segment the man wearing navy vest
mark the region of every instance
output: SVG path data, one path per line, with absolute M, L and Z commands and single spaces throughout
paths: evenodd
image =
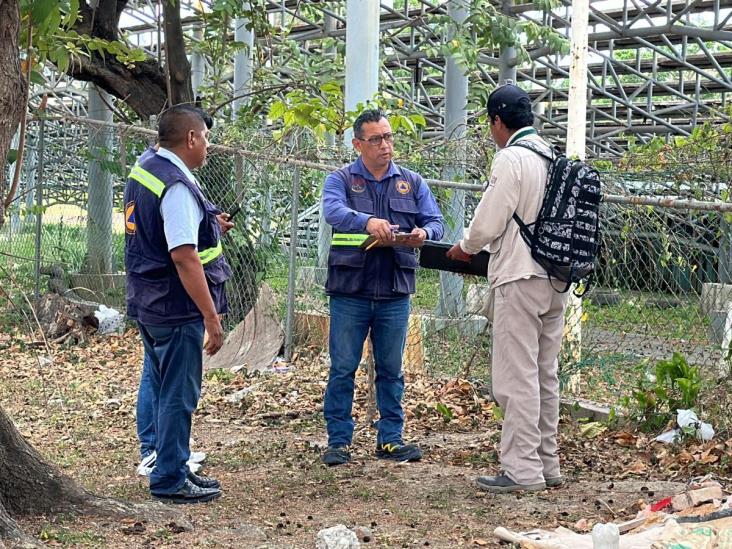
M 214 355 L 223 344 L 223 332 L 219 318 L 227 309 L 224 284 L 232 272 L 223 255 L 220 239 L 222 228 L 228 230 L 233 224 L 225 223 L 226 216 L 205 198 L 190 170 L 202 166 L 206 158 L 209 132 L 202 111 L 190 105 L 178 105 L 163 112 L 158 127 L 159 150 L 154 154 L 145 153 L 131 171 L 124 193 L 126 238 L 125 251 L 127 306 L 128 316 L 137 321 L 146 354 L 151 362 L 150 377 L 153 404 L 157 418 L 155 427 L 157 460 L 150 476 L 150 491 L 154 498 L 174 503 L 189 503 L 209 501 L 221 495 L 219 481 L 194 474 L 187 467 L 192 414 L 200 397 L 205 332 L 209 338 L 204 348 L 208 354 Z
M 328 434 L 328 447 L 321 457 L 326 465 L 340 465 L 349 462 L 354 423 L 352 413 L 355 374 L 361 358 L 364 342 L 370 330 L 376 371 L 376 398 L 379 411 L 376 458 L 400 461 L 417 461 L 423 456 L 420 448 L 413 444 L 404 444 L 402 437 L 404 415 L 401 403 L 404 387 L 402 359 L 406 338 L 411 295 L 415 290 L 415 272 L 417 264 L 414 248 L 420 246 L 425 239 L 440 240 L 444 231 L 442 215 L 430 190 L 421 176 L 392 162 L 394 137 L 389 122 L 380 110 L 366 110 L 355 120 L 352 144 L 361 155 L 355 162 L 329 175 L 325 182 L 322 205 L 326 221 L 336 233 L 372 235 L 382 243 L 393 243 L 395 231 L 412 233 L 404 247 L 378 246 L 368 250 L 352 245 L 339 245 L 335 238 L 330 250 L 326 291 L 330 299 L 330 322 L 329 347 L 331 364 L 329 379 L 324 399 L 324 412 Z

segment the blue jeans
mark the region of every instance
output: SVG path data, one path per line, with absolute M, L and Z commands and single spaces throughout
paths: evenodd
M 136 406 L 136 416 L 137 434 L 140 446 L 140 457 L 144 458 L 155 451 L 156 444 L 155 427 L 157 411 L 153 405 L 153 393 L 151 383 L 151 376 L 152 362 L 147 352 L 145 352 Z
M 185 482 L 188 471 L 186 463 L 190 456 L 189 444 L 192 415 L 197 406 L 201 391 L 204 325 L 202 320 L 178 326 L 151 326 L 138 323 L 144 346 L 150 362 L 149 374 L 153 417 L 158 416 L 155 422 L 156 450 L 157 454 L 156 465 L 150 475 L 150 489 L 153 494 L 162 495 L 175 493 Z
M 329 345 L 331 362 L 329 379 L 324 399 L 324 414 L 327 425 L 329 446 L 351 445 L 354 426 L 352 415 L 355 374 L 362 356 L 363 345 L 370 329 L 374 353 L 376 380 L 376 399 L 380 417 L 378 424 L 377 444 L 400 443 L 404 420 L 404 415 L 401 403 L 404 390 L 404 382 L 402 370 L 402 357 L 405 345 L 409 314 L 410 301 L 408 296 L 392 300 L 372 300 L 367 298 L 332 296 L 330 300 L 330 322 Z

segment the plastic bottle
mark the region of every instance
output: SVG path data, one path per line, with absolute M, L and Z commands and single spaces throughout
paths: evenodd
M 620 535 L 617 524 L 612 523 L 606 524 L 597 524 L 593 527 L 592 532 L 593 549 L 619 549 Z

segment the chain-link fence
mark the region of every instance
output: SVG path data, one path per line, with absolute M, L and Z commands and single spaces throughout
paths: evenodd
M 603 247 L 594 287 L 581 302 L 573 300 L 568 313 L 566 371 L 589 364 L 635 363 L 644 358 L 667 358 L 676 350 L 713 372 L 725 371 L 731 333 L 732 247 L 724 197 L 726 185 L 694 190 L 694 200 L 668 200 L 669 195 L 689 196 L 688 189 L 657 174 L 631 174 L 604 173 L 608 198 L 603 206 Z M 66 276 L 52 287 L 67 287 L 89 299 L 117 306 L 123 306 L 124 181 L 136 158 L 156 137 L 152 130 L 99 124 L 79 119 L 34 120 L 29 127 L 19 193 L 0 232 L 0 277 L 12 276 L 26 291 L 45 293 L 48 281 Z M 286 331 L 287 352 L 298 345 L 327 345 L 327 299 L 323 292 L 330 230 L 320 218 L 319 195 L 326 172 L 352 158 L 340 148 L 325 149 L 294 139 L 279 143 L 263 132 L 235 147 L 212 146 L 207 164 L 196 173 L 209 198 L 225 210 L 240 204 L 236 228 L 225 237 L 224 246 L 235 275 L 228 285 L 231 305 L 228 328 L 242 320 L 256 301 L 261 283 L 272 287 Z M 488 376 L 490 360 L 490 330 L 480 312 L 487 290 L 485 279 L 419 269 L 405 358 L 406 367 L 425 367 L 439 375 Z M 454 155 L 455 142 L 411 151 L 403 164 L 437 180 L 430 184 L 446 219 L 446 241 L 458 240 L 480 197 L 480 176 L 487 173 L 486 149 L 476 146 Z M 450 179 L 477 182 L 471 185 L 443 181 Z

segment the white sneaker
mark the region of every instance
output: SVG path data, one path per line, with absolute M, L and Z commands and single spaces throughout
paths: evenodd
M 189 463 L 191 462 L 199 464 L 204 462 L 206 460 L 207 454 L 204 452 L 192 452 L 194 451 L 190 452 Z
M 145 457 L 137 467 L 137 474 L 141 476 L 149 476 L 155 466 L 156 458 L 156 453 L 154 450 L 152 453 Z M 201 470 L 200 460 L 201 461 L 205 460 L 206 454 L 202 452 L 192 452 L 189 460 L 187 463 L 188 468 L 192 473 L 196 473 Z
M 137 467 L 137 474 L 141 476 L 149 476 L 151 472 L 155 465 L 156 459 L 156 453 L 154 450 L 153 452 L 141 460 L 140 464 Z

